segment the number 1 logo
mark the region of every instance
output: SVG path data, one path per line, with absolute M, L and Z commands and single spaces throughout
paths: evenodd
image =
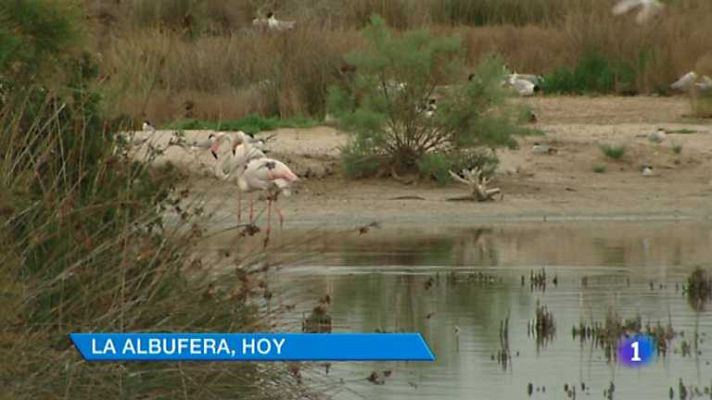
M 637 335 L 621 339 L 618 349 L 618 360 L 624 365 L 632 367 L 639 367 L 649 364 L 655 358 L 656 352 L 655 340 L 651 336 L 645 335 Z
M 639 362 L 642 361 L 639 355 L 639 343 L 640 342 L 636 341 L 632 343 L 631 346 L 633 350 L 633 355 L 631 359 L 631 361 L 635 362 Z

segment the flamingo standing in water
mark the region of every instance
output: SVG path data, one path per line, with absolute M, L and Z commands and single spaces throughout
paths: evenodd
M 273 202 L 282 228 L 284 221 L 283 211 L 275 204 L 280 193 L 288 197 L 291 193 L 291 187 L 298 179 L 297 175 L 292 172 L 287 165 L 278 160 L 266 157 L 258 147 L 264 143 L 254 139 L 242 132 L 238 132 L 234 137 L 224 133 L 211 138 L 212 144 L 210 149 L 214 157 L 219 161 L 216 165 L 216 175 L 222 179 L 236 178 L 238 182 L 238 201 L 240 201 L 242 191 L 250 194 L 250 223 L 253 224 L 253 204 L 252 193 L 259 191 L 266 193 L 267 207 L 267 223 L 265 243 L 268 242 L 271 229 L 271 211 Z M 220 152 L 222 143 L 227 140 L 229 144 L 229 151 Z M 238 203 L 238 220 L 240 220 L 241 208 Z
M 280 209 L 276 204 L 279 194 L 283 194 L 288 197 L 291 193 L 291 187 L 298 179 L 297 175 L 292 172 L 287 165 L 277 159 L 265 158 L 251 159 L 246 165 L 243 172 L 238 175 L 238 183 L 240 190 L 249 193 L 257 191 L 261 191 L 266 193 L 267 208 L 267 223 L 265 243 L 268 242 L 271 229 L 271 211 L 273 203 L 279 218 L 281 228 L 284 221 L 284 217 Z
M 224 180 L 239 179 L 239 175 L 243 172 L 248 163 L 252 160 L 266 157 L 261 149 L 251 144 L 252 139 L 242 131 L 239 131 L 233 136 L 227 133 L 219 133 L 209 137 L 211 143 L 210 150 L 213 156 L 217 161 L 215 167 L 215 175 L 220 179 Z M 241 203 L 241 191 L 238 191 L 238 201 L 237 212 L 238 224 L 241 223 L 242 210 Z M 253 202 L 251 194 L 250 197 L 250 223 L 253 223 Z M 222 144 L 227 141 L 228 145 L 227 151 L 222 149 Z M 254 141 L 257 145 L 261 147 L 261 142 Z

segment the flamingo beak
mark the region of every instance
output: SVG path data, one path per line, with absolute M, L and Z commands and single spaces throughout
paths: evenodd
M 219 147 L 219 143 L 217 142 L 213 142 L 210 147 L 210 151 L 215 159 L 218 160 L 217 151 Z

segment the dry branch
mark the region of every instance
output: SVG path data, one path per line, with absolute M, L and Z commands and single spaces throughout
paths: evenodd
M 450 170 L 449 172 L 451 177 L 456 181 L 467 185 L 470 189 L 471 193 L 469 197 L 470 200 L 481 202 L 494 200 L 494 196 L 499 194 L 502 198 L 501 188 L 488 188 L 487 185 L 490 180 L 489 178 L 482 176 L 482 170 L 477 167 L 470 170 L 464 169 L 462 171 L 462 176 L 459 175 Z M 459 197 L 457 198 L 447 199 L 455 201 L 468 199 L 466 197 Z

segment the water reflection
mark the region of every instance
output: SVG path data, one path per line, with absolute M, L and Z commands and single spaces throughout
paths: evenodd
M 332 236 L 310 245 L 319 255 L 304 265 L 286 267 L 270 277 L 275 302 L 305 304 L 280 321 L 290 331 L 301 331 L 304 318 L 326 293 L 330 298 L 328 310 L 332 331 L 420 331 L 438 358 L 435 363 L 333 363 L 328 370 L 333 384 L 326 391 L 336 398 L 444 398 L 481 399 L 571 398 L 573 386 L 577 388 L 579 397 L 601 398 L 605 389 L 607 397 L 623 399 L 668 398 L 670 388 L 678 397 L 681 377 L 690 391 L 712 387 L 712 347 L 708 338 L 712 333 L 712 313 L 707 309 L 690 307 L 683 292 L 685 280 L 697 264 L 708 268 L 712 259 L 712 226 L 703 224 L 614 223 L 502 225 L 463 229 L 427 228 L 420 230 L 379 230 L 360 236 L 337 240 Z M 675 333 L 669 341 L 667 354 L 642 370 L 630 369 L 607 361 L 607 352 L 592 340 L 581 340 L 575 330 L 605 322 L 613 310 L 619 319 L 638 320 L 642 326 L 671 326 Z M 322 379 L 326 372 L 323 368 L 313 370 L 311 380 Z M 532 284 L 543 269 L 545 286 Z M 551 323 L 551 330 L 539 331 L 539 325 Z

